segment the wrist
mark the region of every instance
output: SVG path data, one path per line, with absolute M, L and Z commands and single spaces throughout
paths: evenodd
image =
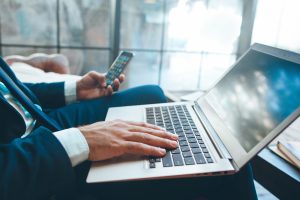
M 77 102 L 79 99 L 78 95 L 79 93 L 79 89 L 80 85 L 79 87 L 80 83 L 79 81 L 76 81 L 76 91 L 75 89 L 76 93 L 76 98 Z
M 91 152 L 93 151 L 93 147 L 92 149 L 93 145 L 92 144 L 94 140 L 92 131 L 88 130 L 86 126 L 81 126 L 83 127 L 79 127 L 78 129 L 82 134 L 83 138 L 84 137 L 89 149 L 88 161 L 89 160 L 91 160 Z
M 72 103 L 76 101 L 77 101 L 77 82 L 75 81 L 67 81 L 64 83 L 65 103 L 68 104 Z
M 70 159 L 73 167 L 84 161 L 88 159 L 89 153 L 89 147 L 87 141 L 80 130 L 76 128 L 71 128 L 56 132 L 53 133 L 60 142 L 64 148 Z

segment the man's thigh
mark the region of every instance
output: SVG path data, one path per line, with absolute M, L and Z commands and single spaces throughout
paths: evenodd
M 167 102 L 162 90 L 157 86 L 153 85 L 142 86 L 133 88 L 119 92 L 113 94 L 112 96 L 104 97 L 92 100 L 83 101 L 76 103 L 71 104 L 61 108 L 51 111 L 48 115 L 59 123 L 63 128 L 67 128 L 90 124 L 99 121 L 104 121 L 108 110 L 111 106 L 112 107 L 148 104 L 157 103 Z

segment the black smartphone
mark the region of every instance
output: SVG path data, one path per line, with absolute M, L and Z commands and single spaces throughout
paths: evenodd
M 105 76 L 106 78 L 106 83 L 108 87 L 110 85 L 113 86 L 113 81 L 120 76 L 121 72 L 122 74 L 123 72 L 133 56 L 133 54 L 132 52 L 122 51 L 118 57 L 115 60 L 109 69 Z

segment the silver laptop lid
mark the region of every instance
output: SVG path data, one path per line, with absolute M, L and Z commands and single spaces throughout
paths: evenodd
M 254 44 L 233 66 L 223 77 L 209 92 L 197 101 L 212 126 L 224 143 L 239 168 L 241 167 L 255 155 L 300 115 L 300 55 L 279 49 L 258 44 Z

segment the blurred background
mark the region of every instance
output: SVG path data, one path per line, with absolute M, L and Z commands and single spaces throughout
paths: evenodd
M 127 80 L 123 87 L 130 87 L 143 84 L 158 84 L 168 90 L 204 90 L 210 87 L 252 43 L 257 42 L 295 51 L 300 53 L 300 28 L 298 20 L 300 16 L 300 1 L 294 0 L 109 0 L 0 0 L 0 52 L 2 56 L 17 54 L 27 56 L 35 52 L 48 53 L 61 53 L 67 56 L 70 61 L 72 74 L 81 75 L 91 70 L 106 72 L 109 66 L 121 50 L 128 50 L 134 52 L 135 56 L 127 72 Z

